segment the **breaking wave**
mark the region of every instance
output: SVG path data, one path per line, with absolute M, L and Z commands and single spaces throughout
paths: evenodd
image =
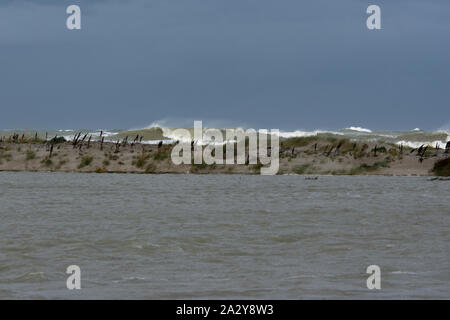
M 343 129 L 346 130 L 350 130 L 359 132 L 372 133 L 372 130 L 360 127 L 356 127 L 352 126 L 348 128 Z
M 212 143 L 213 141 L 194 138 L 193 122 L 189 125 L 192 127 L 172 127 L 165 125 L 165 121 L 157 121 L 144 128 L 130 129 L 126 130 L 106 129 L 91 130 L 83 129 L 75 130 L 69 129 L 47 130 L 31 131 L 33 130 L 0 130 L 0 137 L 7 137 L 15 133 L 31 136 L 37 135 L 42 138 L 48 137 L 50 139 L 55 136 L 62 136 L 67 140 L 73 140 L 76 135 L 80 132 L 93 140 L 99 140 L 101 135 L 106 141 L 114 142 L 126 138 L 132 142 L 137 136 L 142 137 L 141 142 L 147 144 L 156 144 L 161 141 L 164 143 L 172 143 L 176 141 L 185 142 L 190 142 L 194 139 L 197 144 L 205 144 Z M 416 148 L 422 145 L 437 146 L 443 149 L 450 138 L 450 130 L 448 125 L 433 131 L 424 131 L 418 128 L 406 131 L 391 130 L 379 131 L 375 131 L 365 128 L 353 126 L 334 131 L 324 130 L 294 130 L 292 131 L 282 130 L 277 133 L 280 139 L 320 136 L 324 137 L 334 137 L 340 139 L 345 138 L 355 141 L 378 141 L 381 143 L 388 143 Z M 227 140 L 226 131 L 229 130 L 232 134 L 234 130 L 247 130 L 241 127 L 226 129 L 222 128 L 217 128 L 222 132 L 225 142 L 231 142 L 235 140 L 231 139 Z M 203 127 L 203 133 L 207 130 L 212 128 Z

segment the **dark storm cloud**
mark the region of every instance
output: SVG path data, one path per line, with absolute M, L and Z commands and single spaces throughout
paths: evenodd
M 71 4 L 86 5 L 92 4 L 107 3 L 119 2 L 126 3 L 134 0 L 3 0 L 0 2 L 0 6 L 25 4 L 28 3 L 36 5 L 67 5 Z
M 145 125 L 159 119 L 225 119 L 233 123 L 243 123 L 258 127 L 300 129 L 335 129 L 351 125 L 360 125 L 375 129 L 409 129 L 416 127 L 434 129 L 450 121 L 449 21 L 450 3 L 446 1 L 377 1 L 217 0 L 133 0 L 125 1 L 89 0 L 83 1 L 20 0 L 1 2 L 0 11 L 0 103 L 3 115 L 0 119 L 0 127 L 92 127 L 125 128 Z M 65 27 L 65 7 L 70 4 L 80 4 L 83 18 L 81 31 L 68 31 Z M 382 9 L 382 30 L 370 31 L 365 27 L 366 9 L 369 4 L 379 4 Z

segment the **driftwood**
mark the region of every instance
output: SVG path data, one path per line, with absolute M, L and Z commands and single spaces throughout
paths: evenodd
M 339 143 L 335 150 L 335 155 L 338 154 L 339 150 L 342 145 L 342 143 Z
M 79 134 L 75 134 L 73 141 L 73 148 L 75 148 L 81 135 L 81 132 L 77 133 Z
M 427 149 L 428 149 L 428 145 L 426 146 L 424 147 L 426 148 L 420 149 L 424 146 L 423 145 L 419 148 L 418 155 L 420 156 L 419 161 L 421 164 L 424 159 L 424 156 Z
M 424 144 L 423 144 L 418 148 L 417 153 L 417 155 L 421 155 L 422 153 L 423 148 Z

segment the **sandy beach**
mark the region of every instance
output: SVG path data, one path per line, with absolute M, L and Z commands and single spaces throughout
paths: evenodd
M 82 142 L 74 146 L 72 141 L 54 142 L 23 140 L 0 142 L 0 171 L 74 172 L 109 173 L 194 173 L 203 174 L 210 173 L 233 174 L 259 174 L 262 164 L 184 165 L 173 165 L 170 155 L 175 143 L 160 146 L 153 144 L 103 142 L 98 141 Z M 434 163 L 448 159 L 450 154 L 444 150 L 430 147 L 420 150 L 388 144 L 368 142 L 353 142 L 347 139 L 338 140 L 330 138 L 309 137 L 284 139 L 280 143 L 280 162 L 278 174 L 333 175 L 374 175 L 419 176 L 442 175 L 448 174 L 448 160 L 443 171 L 433 172 Z

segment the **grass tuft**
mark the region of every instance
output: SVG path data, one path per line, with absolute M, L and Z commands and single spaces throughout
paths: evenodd
M 92 163 L 93 159 L 93 157 L 91 156 L 87 156 L 83 157 L 78 167 L 80 169 L 84 167 L 88 166 Z
M 297 174 L 304 174 L 311 165 L 312 164 L 302 164 L 304 165 L 299 165 L 294 167 L 293 171 Z
M 36 155 L 35 152 L 34 152 L 30 150 L 29 149 L 26 153 L 26 160 L 30 160 L 35 159 Z
M 435 162 L 434 167 L 433 165 L 432 171 L 435 175 L 440 176 L 450 176 L 450 158 L 446 158 Z

